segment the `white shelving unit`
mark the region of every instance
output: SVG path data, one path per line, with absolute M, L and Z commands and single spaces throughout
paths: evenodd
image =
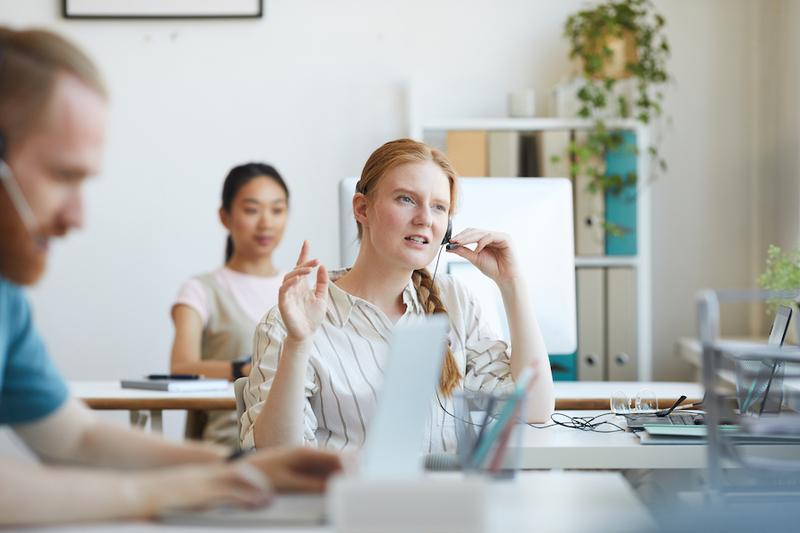
M 575 258 L 576 269 L 595 267 L 632 267 L 636 273 L 636 312 L 637 380 L 642 381 L 652 381 L 652 329 L 651 230 L 650 163 L 648 148 L 650 144 L 648 129 L 634 120 L 609 120 L 605 122 L 609 129 L 630 130 L 636 133 L 638 153 L 637 170 L 637 256 L 596 256 Z M 432 119 L 422 118 L 412 113 L 410 120 L 410 138 L 422 141 L 425 137 L 425 132 L 458 131 L 506 131 L 529 132 L 553 130 L 590 130 L 594 122 L 580 119 L 546 118 L 490 118 Z

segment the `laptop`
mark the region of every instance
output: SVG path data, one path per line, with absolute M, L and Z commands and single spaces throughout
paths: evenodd
M 359 456 L 358 473 L 366 479 L 401 480 L 416 477 L 423 471 L 422 443 L 432 398 L 440 375 L 449 326 L 446 314 L 416 317 L 395 327 L 390 343 L 389 356 L 384 373 L 384 382 L 366 440 Z M 171 524 L 237 527 L 319 525 L 325 522 L 325 496 L 318 494 L 278 494 L 270 506 L 255 510 L 220 508 L 203 511 L 175 511 L 162 516 L 161 521 Z
M 738 378 L 736 385 L 740 411 L 744 414 L 760 415 L 772 408 L 773 399 L 769 394 L 770 390 L 780 390 L 780 383 L 776 383 L 782 375 L 782 364 L 765 362 L 748 362 L 739 364 L 749 364 L 755 367 L 748 369 L 747 373 L 757 376 L 745 386 Z M 704 424 L 704 414 L 696 412 L 673 412 L 660 416 L 653 414 L 625 414 L 628 430 L 637 431 L 643 430 L 645 425 L 671 425 L 676 426 L 699 425 Z M 782 346 L 784 342 L 792 314 L 792 308 L 785 306 L 779 306 L 776 312 L 770 332 L 767 344 L 771 346 Z

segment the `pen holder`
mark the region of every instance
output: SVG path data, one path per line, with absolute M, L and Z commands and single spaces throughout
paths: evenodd
M 499 395 L 485 392 L 460 391 L 453 395 L 458 458 L 464 471 L 478 473 L 489 473 L 493 475 L 513 476 L 520 466 L 522 429 L 524 423 L 525 393 L 516 393 Z

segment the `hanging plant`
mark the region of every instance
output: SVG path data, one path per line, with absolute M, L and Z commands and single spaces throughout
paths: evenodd
M 585 175 L 592 178 L 588 189 L 594 193 L 606 191 L 616 194 L 637 182 L 637 174 L 607 175 L 604 160 L 605 153 L 623 147 L 623 137 L 621 132 L 607 128 L 607 119 L 634 119 L 643 124 L 649 124 L 662 114 L 663 92 L 658 89 L 670 79 L 665 66 L 671 49 L 664 33 L 665 18 L 656 12 L 651 0 L 611 0 L 580 11 L 567 19 L 564 32 L 570 43 L 570 57 L 580 64 L 581 79 L 576 94 L 579 104 L 578 117 L 593 120 L 593 126 L 582 140 L 571 143 L 568 149 L 572 176 Z M 656 169 L 666 170 L 667 164 L 659 155 L 657 147 L 653 145 L 647 148 Z M 621 229 L 607 226 L 609 233 L 622 233 Z M 632 86 L 633 92 L 623 90 Z

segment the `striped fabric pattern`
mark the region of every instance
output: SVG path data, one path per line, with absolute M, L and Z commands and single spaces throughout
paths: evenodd
M 304 417 L 303 441 L 308 445 L 341 450 L 359 449 L 363 445 L 369 430 L 369 422 L 375 410 L 389 349 L 388 343 L 393 325 L 382 311 L 367 301 L 353 296 L 331 283 L 328 294 L 328 308 L 320 328 L 315 334 L 304 386 L 307 401 L 300 416 Z M 465 286 L 449 275 L 438 275 L 437 280 L 443 302 L 447 308 L 451 327 L 450 338 L 451 348 L 462 375 L 462 388 L 467 390 L 509 392 L 513 386 L 510 370 L 510 347 L 481 317 L 478 302 Z M 253 447 L 253 423 L 263 406 L 274 378 L 286 331 L 276 306 L 257 325 L 254 341 L 253 366 L 244 395 L 246 410 L 242 417 L 242 443 L 244 447 Z M 421 452 L 455 452 L 456 444 L 452 399 L 439 394 L 433 395 L 425 440 L 421 445 Z M 407 310 L 397 323 L 402 323 L 423 312 L 412 283 L 402 291 Z M 333 280 L 341 276 L 344 271 L 330 273 Z

